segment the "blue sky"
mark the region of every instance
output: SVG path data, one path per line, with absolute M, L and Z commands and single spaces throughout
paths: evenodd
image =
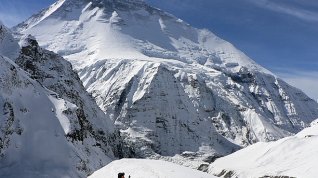
M 290 83 L 300 88 L 313 98 L 318 99 L 318 13 L 318 0 L 308 0 L 304 1 L 296 0 L 146 0 L 149 4 L 169 12 L 191 24 L 192 26 L 209 29 L 217 35 L 233 44 L 257 62 L 275 73 Z M 34 13 L 54 2 L 56 0 L 0 0 L 0 19 L 10 27 L 22 21 Z

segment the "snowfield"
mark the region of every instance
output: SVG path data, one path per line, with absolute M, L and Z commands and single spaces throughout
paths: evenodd
M 125 178 L 128 178 L 129 174 L 133 178 L 216 178 L 216 177 L 200 171 L 185 167 L 175 164 L 168 162 L 157 160 L 132 159 L 131 159 L 124 159 L 120 160 L 114 161 L 109 164 L 103 168 L 97 171 L 87 178 L 117 178 L 118 173 L 123 172 L 125 173 Z
M 212 174 L 227 177 L 252 178 L 266 176 L 284 176 L 304 178 L 318 178 L 318 172 L 317 166 L 318 158 L 318 120 L 313 122 L 311 127 L 305 129 L 294 136 L 284 138 L 274 142 L 266 143 L 257 143 L 253 145 L 217 160 L 210 166 L 209 171 Z

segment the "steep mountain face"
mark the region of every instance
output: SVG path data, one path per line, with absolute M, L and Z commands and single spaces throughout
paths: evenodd
M 318 150 L 316 149 L 318 145 L 318 119 L 312 123 L 311 127 L 305 129 L 294 136 L 288 137 L 274 142 L 266 143 L 257 143 L 230 155 L 219 159 L 210 166 L 209 171 L 212 174 L 218 175 L 218 177 L 261 177 L 303 177 L 312 178 L 317 177 L 318 173 L 316 163 L 318 155 Z
M 19 57 L 14 62 L 8 58 L 3 56 L 2 50 L 0 53 L 0 105 L 2 108 L 0 111 L 1 120 L 0 121 L 0 162 L 1 166 L 0 177 L 84 177 L 113 160 L 117 156 L 123 152 L 115 148 L 121 145 L 120 139 L 108 117 L 99 109 L 82 85 L 80 80 L 76 73 L 72 71 L 71 65 L 62 58 L 51 52 L 41 49 L 34 38 L 28 37 L 21 42 L 22 48 L 16 43 L 17 48 L 12 48 L 12 50 L 17 49 Z M 6 46 L 1 41 L 0 46 Z M 21 67 L 16 64 L 17 62 Z
M 64 104 L 65 101 L 50 96 L 50 93 L 43 88 L 36 82 L 32 80 L 17 66 L 7 58 L 0 56 L 0 62 L 1 66 L 0 75 L 0 102 L 1 108 L 0 112 L 1 118 L 0 123 L 1 127 L 0 134 L 0 162 L 1 166 L 0 177 L 30 177 L 48 175 L 55 177 L 61 177 L 65 176 L 74 177 L 84 177 L 84 175 L 76 171 L 76 162 L 80 163 L 80 158 L 73 147 L 64 136 L 64 131 L 61 126 L 62 118 L 57 117 L 57 113 L 50 111 L 56 107 L 55 103 L 60 103 Z M 65 108 L 74 109 L 72 104 L 68 104 Z
M 114 125 L 111 121 L 97 105 L 92 96 L 87 93 L 80 79 L 75 71 L 73 71 L 71 64 L 55 53 L 45 50 L 39 47 L 37 41 L 31 36 L 26 36 L 21 43 L 22 47 L 20 55 L 15 61 L 20 67 L 30 74 L 31 78 L 36 80 L 51 91 L 56 92 L 58 96 L 76 105 L 77 107 L 76 113 L 77 117 L 71 124 L 74 128 L 72 131 L 67 133 L 67 137 L 71 138 L 74 141 L 81 142 L 89 136 L 93 137 L 98 141 L 97 145 L 102 149 L 110 149 L 108 145 L 111 145 L 112 151 L 115 155 L 117 157 L 129 156 L 129 154 L 122 149 L 120 136 L 118 132 L 114 129 Z M 110 150 L 104 150 L 105 154 Z
M 181 154 L 181 157 L 192 159 L 199 157 L 205 162 L 212 162 L 216 157 L 228 154 L 242 146 L 248 145 L 260 141 L 269 141 L 278 139 L 298 132 L 318 117 L 318 104 L 296 88 L 292 87 L 263 68 L 227 42 L 219 38 L 209 31 L 196 29 L 171 15 L 149 6 L 141 1 L 119 0 L 60 0 L 47 9 L 14 28 L 21 33 L 34 35 L 38 40 L 40 45 L 63 56 L 73 64 L 87 90 L 94 96 L 100 108 L 109 115 L 119 129 L 129 147 L 135 148 L 132 152 L 135 156 L 160 158 L 160 156 L 169 157 Z

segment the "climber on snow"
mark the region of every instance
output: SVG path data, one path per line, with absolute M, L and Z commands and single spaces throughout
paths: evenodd
M 125 173 L 119 173 L 118 176 L 118 178 L 125 178 Z M 128 178 L 132 178 L 130 176 L 130 174 Z

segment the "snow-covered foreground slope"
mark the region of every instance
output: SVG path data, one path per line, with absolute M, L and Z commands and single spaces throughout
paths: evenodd
M 34 16 L 15 28 L 15 30 L 24 34 L 32 34 L 38 39 L 41 46 L 62 55 L 73 64 L 86 88 L 95 98 L 99 107 L 110 116 L 125 139 L 125 145 L 132 149 L 129 156 L 140 157 L 171 157 L 181 155 L 184 159 L 193 160 L 198 158 L 202 161 L 210 163 L 217 157 L 231 153 L 239 148 L 259 141 L 267 141 L 276 140 L 298 132 L 318 117 L 318 104 L 299 90 L 285 83 L 257 64 L 229 43 L 219 38 L 209 31 L 196 29 L 177 18 L 162 11 L 149 6 L 142 1 L 120 0 L 60 0 L 49 8 Z
M 224 177 L 231 177 L 250 178 L 266 176 L 283 176 L 307 178 L 316 178 L 318 175 L 317 163 L 318 159 L 318 120 L 313 123 L 311 127 L 305 129 L 294 136 L 285 138 L 274 142 L 264 143 L 257 143 L 253 145 L 217 160 L 210 166 L 209 171 L 212 174 Z
M 125 177 L 128 178 L 129 174 L 133 178 L 191 178 L 215 178 L 214 176 L 195 170 L 175 164 L 168 162 L 157 160 L 130 159 L 124 159 L 120 160 L 114 161 L 108 165 L 92 174 L 89 178 L 103 178 L 107 177 L 108 178 L 117 177 L 118 173 L 123 172 L 125 173 Z
M 85 177 L 89 174 L 110 162 L 117 156 L 123 153 L 118 147 L 121 143 L 120 139 L 108 117 L 101 111 L 94 101 L 85 90 L 78 76 L 72 69 L 71 65 L 61 57 L 51 52 L 41 49 L 33 38 L 27 37 L 21 42 L 22 46 L 21 49 L 16 40 L 12 41 L 16 43 L 12 49 L 18 51 L 16 55 L 17 59 L 10 59 L 6 57 L 7 51 L 0 51 L 0 172 L 0 177 Z M 12 36 L 8 29 L 7 34 L 0 34 L 0 39 L 5 39 L 4 35 Z M 6 46 L 6 41 L 0 41 L 0 46 Z M 15 63 L 16 61 L 20 66 Z

